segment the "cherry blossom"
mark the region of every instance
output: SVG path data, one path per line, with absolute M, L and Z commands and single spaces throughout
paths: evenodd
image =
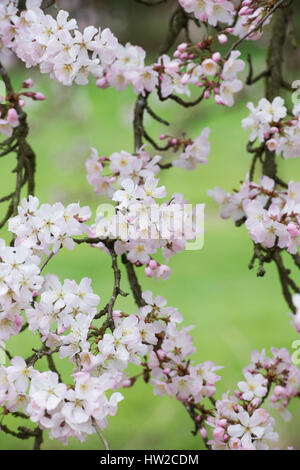
M 135 112 L 135 143 L 133 152 L 117 149 L 109 156 L 100 156 L 94 146 L 86 163 L 87 179 L 97 195 L 109 197 L 111 213 L 106 218 L 105 209 L 100 205 L 94 220 L 89 207 L 81 207 L 77 202 L 64 206 L 61 202 L 40 204 L 29 181 L 28 197 L 21 200 L 22 178 L 27 176 L 28 168 L 17 169 L 17 189 L 13 195 L 6 220 L 13 237 L 9 245 L 0 239 L 0 341 L 8 362 L 0 367 L 0 389 L 1 423 L 9 415 L 30 419 L 37 427 L 35 433 L 47 431 L 51 439 L 56 439 L 67 445 L 70 436 L 82 442 L 106 428 L 109 416 L 115 416 L 124 397 L 120 390 L 131 388 L 138 379 L 151 384 L 155 395 L 166 395 L 180 402 L 191 417 L 207 448 L 239 450 L 267 450 L 279 439 L 273 418 L 265 409 L 266 399 L 285 420 L 291 419 L 288 406 L 293 398 L 299 396 L 300 374 L 287 349 L 271 348 L 272 357 L 254 350 L 234 393 L 227 392 L 217 399 L 217 384 L 221 367 L 204 358 L 199 364 L 192 358 L 196 350 L 191 333 L 193 326 L 183 326 L 183 315 L 162 297 L 141 289 L 134 269 L 141 267 L 147 277 L 166 280 L 170 275 L 169 258 L 184 249 L 200 232 L 196 208 L 186 212 L 187 201 L 181 193 L 169 194 L 162 182 L 161 171 L 175 166 L 190 170 L 208 162 L 210 129 L 206 126 L 196 138 L 187 137 L 186 132 L 176 135 L 161 134 L 158 140 L 165 141 L 165 147 L 159 146 L 145 131 L 142 114 L 146 111 L 161 124 L 169 125 L 150 108 L 147 96 L 154 91 L 160 101 L 173 100 L 187 108 L 213 97 L 215 104 L 231 107 L 244 85 L 239 75 L 246 67 L 238 46 L 244 39 L 257 40 L 281 3 L 258 0 L 180 0 L 176 11 L 186 19 L 185 42 L 172 44 L 173 57 L 164 52 L 151 63 L 143 48 L 129 43 L 122 45 L 109 29 L 88 25 L 82 30 L 68 12 L 58 9 L 55 16 L 45 13 L 41 0 L 26 0 L 23 10 L 15 0 L 2 0 L 0 7 L 0 37 L 1 51 L 14 54 L 28 67 L 38 67 L 42 73 L 66 86 L 87 85 L 92 76 L 99 90 L 114 86 L 119 92 L 131 85 L 138 96 Z M 275 174 L 265 170 L 268 156 L 287 159 L 300 156 L 299 104 L 291 110 L 280 95 L 270 100 L 261 97 L 256 107 L 251 101 L 247 106 L 250 113 L 242 122 L 242 127 L 250 132 L 249 152 L 254 154 L 251 170 L 238 190 L 228 193 L 218 187 L 208 192 L 220 206 L 221 218 L 232 218 L 236 225 L 245 225 L 255 246 L 254 260 L 259 259 L 261 276 L 263 263 L 271 261 L 270 254 L 280 256 L 283 249 L 291 254 L 297 266 L 300 241 L 300 182 L 285 183 Z M 60 278 L 51 272 L 51 259 L 65 249 L 72 250 L 83 242 L 111 257 L 114 280 L 113 292 L 107 304 L 101 306 L 101 284 L 85 276 L 78 281 Z M 0 101 L 0 132 L 7 137 L 2 146 L 11 143 L 20 163 L 20 136 L 26 140 L 28 128 L 24 107 L 29 99 L 43 102 L 45 95 L 31 90 L 35 83 L 28 77 L 15 92 L 5 72 L 0 71 L 8 89 Z M 35 334 L 41 345 L 26 358 L 10 354 L 4 343 L 27 329 Z M 121 271 L 118 262 L 124 264 L 137 308 L 117 306 L 118 297 L 128 295 L 121 288 Z M 288 303 L 293 311 L 292 324 L 300 333 L 300 295 L 288 295 Z M 152 155 L 144 145 L 146 140 L 160 153 L 169 149 L 178 156 L 166 164 L 160 155 Z M 206 30 L 196 42 L 188 32 L 188 20 Z M 263 165 L 263 176 L 255 183 L 255 165 L 258 159 Z M 241 38 L 223 54 L 230 35 Z M 62 363 L 72 371 L 67 377 L 60 376 L 59 369 Z M 290 270 L 282 271 L 289 282 L 283 293 L 291 286 L 298 292 L 289 277 Z M 39 360 L 46 358 L 50 369 L 42 372 Z M 201 92 L 193 102 L 193 89 Z M 160 251 L 166 264 L 160 261 Z

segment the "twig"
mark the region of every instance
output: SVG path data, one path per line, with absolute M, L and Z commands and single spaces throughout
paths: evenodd
M 170 123 L 164 119 L 160 117 L 151 109 L 147 103 L 146 104 L 145 108 L 151 117 L 157 121 L 169 127 Z
M 31 356 L 27 358 L 25 362 L 26 362 L 28 366 L 32 366 L 39 360 L 43 357 L 46 356 L 50 356 L 53 354 L 58 352 L 59 351 L 59 347 L 53 350 L 50 349 L 46 346 L 44 344 L 40 350 L 31 349 L 35 352 Z
M 49 262 L 55 255 L 57 253 L 51 252 L 49 256 L 47 258 L 42 265 L 40 269 L 40 272 L 44 271 L 43 270 Z
M 36 437 L 35 437 L 33 450 L 41 450 L 41 446 L 43 442 L 43 430 L 37 427 L 36 430 Z
M 167 2 L 167 0 L 157 0 L 153 2 L 146 0 L 133 0 L 137 3 L 139 3 L 143 5 L 152 7 L 160 5 Z
M 126 268 L 128 279 L 130 286 L 132 292 L 136 303 L 138 307 L 141 307 L 146 305 L 146 303 L 142 297 L 142 290 L 135 272 L 134 267 L 131 262 L 127 259 L 126 255 L 122 255 L 122 261 Z
M 92 418 L 93 425 L 98 435 L 103 443 L 106 450 L 110 450 L 109 444 L 108 443 L 101 431 L 94 418 Z
M 248 54 L 247 58 L 249 65 L 249 72 L 248 76 L 246 80 L 246 84 L 249 85 L 255 84 L 257 82 L 261 79 L 267 76 L 269 76 L 270 72 L 270 70 L 266 70 L 257 75 L 254 79 L 253 76 L 253 68 L 251 54 Z

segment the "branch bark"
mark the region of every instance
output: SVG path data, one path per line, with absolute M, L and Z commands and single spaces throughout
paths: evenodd
M 267 64 L 268 75 L 266 78 L 265 94 L 267 99 L 272 102 L 274 98 L 280 95 L 283 79 L 282 73 L 284 60 L 284 51 L 286 40 L 289 21 L 292 11 L 292 6 L 279 9 L 274 20 L 271 38 L 268 51 Z M 275 159 L 275 153 L 266 150 L 264 163 L 263 164 L 263 174 L 273 179 L 275 179 L 277 171 L 277 167 Z

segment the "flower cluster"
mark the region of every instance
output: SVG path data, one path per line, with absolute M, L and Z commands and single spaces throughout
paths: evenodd
M 254 351 L 251 356 L 252 363 L 244 369 L 245 377 L 249 377 L 246 393 L 254 390 L 254 386 L 256 391 L 253 396 L 252 400 L 256 397 L 262 399 L 270 392 L 270 398 L 271 406 L 277 410 L 282 416 L 284 420 L 290 421 L 290 412 L 286 409 L 291 399 L 297 395 L 300 383 L 300 372 L 296 365 L 293 364 L 291 356 L 286 348 L 281 349 L 271 348 L 273 358 L 267 357 L 264 349 L 262 352 Z M 257 376 L 265 378 L 265 382 L 254 380 Z M 239 387 L 241 391 L 246 389 L 240 382 Z M 271 384 L 275 385 L 271 393 Z M 262 388 L 267 388 L 263 392 Z M 264 387 L 260 387 L 263 383 Z
M 113 316 L 116 327 L 111 335 L 106 333 L 98 343 L 100 355 L 88 362 L 94 367 L 101 365 L 102 370 L 119 372 L 124 371 L 129 362 L 142 365 L 144 369 L 144 380 L 149 381 L 152 375 L 151 383 L 154 388 L 154 393 L 160 396 L 167 394 L 172 397 L 176 396 L 178 400 L 190 403 L 199 403 L 203 398 L 212 396 L 216 391 L 214 383 L 221 379 L 214 372 L 221 368 L 209 361 L 193 366 L 189 357 L 195 350 L 192 337 L 189 333 L 191 327 L 179 329 L 178 326 L 183 320 L 181 313 L 175 308 L 167 306 L 166 300 L 160 296 L 154 298 L 150 290 L 141 294 L 146 305 L 140 308 L 138 314 L 129 316 L 123 312 L 114 311 Z M 136 377 L 123 379 L 122 387 L 130 387 L 135 383 Z M 144 360 L 148 353 L 148 361 Z M 141 364 L 141 357 L 145 358 Z
M 164 297 L 154 297 L 150 291 L 141 293 L 131 265 L 144 266 L 146 276 L 165 279 L 170 275 L 171 269 L 153 258 L 160 249 L 166 261 L 174 254 L 181 251 L 204 230 L 196 207 L 188 205 L 181 194 L 174 194 L 168 200 L 165 186 L 159 186 L 159 170 L 172 166 L 192 170 L 200 163 L 206 163 L 210 147 L 208 139 L 210 130 L 206 127 L 196 140 L 161 135 L 161 140 L 169 139 L 165 149 L 181 153 L 172 163 L 162 164 L 160 156 L 151 157 L 142 146 L 134 155 L 123 150 L 101 158 L 93 147 L 86 163 L 87 178 L 97 194 L 108 196 L 113 204 L 99 207 L 94 225 L 85 226 L 91 215 L 89 207 L 81 207 L 76 203 L 64 207 L 61 203 L 40 205 L 36 197 L 25 198 L 7 225 L 14 236 L 10 246 L 0 239 L 0 343 L 28 328 L 40 338 L 41 347 L 25 360 L 5 350 L 10 364 L 0 366 L 0 405 L 3 418 L 9 413 L 27 417 L 41 429 L 49 432 L 50 437 L 67 444 L 69 436 L 84 442 L 87 436 L 106 428 L 108 416 L 114 416 L 123 397 L 118 389 L 132 387 L 139 377 L 152 384 L 156 396 L 168 395 L 182 402 L 208 447 L 215 449 L 269 449 L 269 442 L 277 442 L 273 419 L 262 406 L 270 394 L 270 403 L 288 420 L 287 406 L 292 398 L 299 395 L 300 375 L 287 350 L 272 348 L 272 359 L 256 351 L 252 355 L 252 363 L 244 369 L 244 378 L 231 396 L 229 392 L 218 401 L 214 398 L 219 367 L 209 360 L 196 365 L 190 357 L 195 351 L 190 327 L 178 327 L 184 321 L 178 309 L 168 306 Z M 216 104 L 228 106 L 234 105 L 234 96 L 243 86 L 237 75 L 246 68 L 240 52 L 232 47 L 224 57 L 214 47 L 215 38 L 221 44 L 226 43 L 230 34 L 257 40 L 270 18 L 275 3 L 271 0 L 178 0 L 188 18 L 217 28 L 214 36 L 204 35 L 200 42 L 192 43 L 186 30 L 187 43 L 179 44 L 172 58 L 164 54 L 153 64 L 147 66 L 145 50 L 129 43 L 121 45 L 111 31 L 90 26 L 81 31 L 67 11 L 59 10 L 55 18 L 43 12 L 42 0 L 26 0 L 24 9 L 18 10 L 18 0 L 2 0 L 0 7 L 0 48 L 11 51 L 29 67 L 39 66 L 41 72 L 67 86 L 87 84 L 91 75 L 95 77 L 99 88 L 114 87 L 121 91 L 131 84 L 135 92 L 144 96 L 145 107 L 148 93 L 156 90 L 161 101 L 170 97 L 184 106 L 190 106 L 213 96 Z M 286 190 L 279 191 L 274 180 L 263 176 L 258 185 L 247 178 L 240 190 L 228 195 L 219 188 L 209 192 L 221 206 L 221 216 L 245 223 L 254 242 L 266 248 L 277 246 L 295 255 L 300 245 L 300 183 L 290 182 Z M 283 100 L 278 96 L 272 103 L 263 98 L 256 107 L 249 102 L 250 116 L 242 121 L 244 129 L 251 129 L 250 145 L 258 138 L 262 149 L 287 158 L 300 156 L 300 106 L 295 106 L 291 120 Z M 53 274 L 41 275 L 44 268 L 61 248 L 73 249 L 76 241 L 106 250 L 112 258 L 114 285 L 112 297 L 102 310 L 98 310 L 100 298 L 91 287 L 91 279 L 84 277 L 79 283 L 67 278 L 63 282 Z M 15 130 L 24 120 L 24 97 L 43 101 L 44 95 L 26 90 L 33 87 L 33 80 L 27 79 L 19 91 L 0 98 L 0 132 L 7 136 L 8 146 L 17 134 Z M 120 288 L 120 271 L 117 263 L 118 255 L 133 273 L 129 280 L 139 310 L 130 315 L 115 308 L 118 295 L 126 295 Z M 63 381 L 56 367 L 56 360 L 68 362 L 72 370 L 69 380 Z M 191 95 L 191 85 L 202 89 L 202 94 L 194 101 L 186 102 L 174 94 Z M 292 322 L 299 332 L 300 299 L 297 294 L 294 299 L 297 313 Z M 35 365 L 46 356 L 50 370 L 41 373 Z M 141 372 L 131 377 L 131 365 L 140 366 Z M 213 428 L 212 439 L 208 440 L 206 424 Z M 73 239 L 87 232 L 88 238 Z
M 255 243 L 259 243 L 268 248 L 275 246 L 286 249 L 290 254 L 296 254 L 300 244 L 300 183 L 290 182 L 287 190 L 280 191 L 275 189 L 275 181 L 265 176 L 261 178 L 259 185 L 248 180 L 248 176 L 239 191 L 232 193 L 234 194 L 226 193 L 218 187 L 208 193 L 220 206 L 222 219 L 232 217 L 235 223 L 245 219 L 245 223 L 251 237 Z
M 69 249 L 74 249 L 74 240 L 70 237 L 80 235 L 86 231 L 85 222 L 89 220 L 91 213 L 89 207 L 80 208 L 78 203 L 71 204 L 65 207 L 59 202 L 53 205 L 47 204 L 42 204 L 39 208 L 39 201 L 36 197 L 30 196 L 28 200 L 24 198 L 21 205 L 18 209 L 18 215 L 9 220 L 9 229 L 16 237 L 15 245 L 32 249 L 35 254 L 41 258 L 51 252 L 55 253 L 62 247 Z
M 263 27 L 267 25 L 270 21 L 272 16 L 270 13 L 275 3 L 267 0 L 233 0 L 229 1 L 225 0 L 179 0 L 179 2 L 186 12 L 194 15 L 196 19 L 209 25 L 220 28 L 219 22 L 224 25 L 224 29 L 219 31 L 220 42 L 227 42 L 227 35 L 231 34 L 235 36 L 242 37 L 248 35 L 247 39 L 256 40 L 262 36 Z
M 241 54 L 235 50 L 228 59 L 222 59 L 219 52 L 211 53 L 211 38 L 196 44 L 180 45 L 176 59 L 172 60 L 166 55 L 161 56 L 155 64 L 145 65 L 145 51 L 141 48 L 128 43 L 124 46 L 119 43 L 117 39 L 109 29 L 98 30 L 93 26 L 86 27 L 83 32 L 79 31 L 76 20 L 70 19 L 67 11 L 59 10 L 56 19 L 40 10 L 41 0 L 27 0 L 25 11 L 19 12 L 13 0 L 6 0 L 0 7 L 0 37 L 5 47 L 13 51 L 29 67 L 39 65 L 42 73 L 49 73 L 52 78 L 68 86 L 74 82 L 80 85 L 88 84 L 89 74 L 97 78 L 97 86 L 102 89 L 111 86 L 123 91 L 129 84 L 133 85 L 135 92 L 144 94 L 152 91 L 158 87 L 163 99 L 174 93 L 190 95 L 188 84 L 205 87 L 204 92 L 207 99 L 214 90 L 216 103 L 230 106 L 234 104 L 233 94 L 241 90 L 242 82 L 237 79 L 237 73 L 243 69 L 246 64 L 236 58 Z M 231 2 L 210 2 L 209 15 L 213 24 L 232 15 L 233 9 Z
M 74 245 L 73 236 L 82 234 L 85 226 L 84 222 L 91 216 L 88 208 L 80 208 L 78 204 L 72 204 L 66 207 L 59 203 L 53 205 L 45 204 L 39 208 L 39 202 L 37 198 L 30 196 L 28 201 L 23 198 L 22 205 L 18 209 L 18 215 L 9 220 L 9 227 L 15 236 L 14 245 L 10 247 L 6 246 L 4 241 L 0 240 L 0 339 L 5 341 L 11 336 L 19 333 L 23 323 L 22 311 L 30 308 L 36 298 L 45 287 L 44 279 L 40 274 L 41 268 L 39 267 L 45 255 L 50 257 L 63 246 L 72 249 Z M 63 316 L 60 305 L 57 310 L 52 311 L 48 305 L 45 311 L 41 311 L 39 320 L 45 325 L 59 313 Z M 56 287 L 57 291 L 63 292 Z M 76 290 L 73 284 L 73 291 Z M 68 300 L 72 299 L 69 295 Z M 34 321 L 38 321 L 36 317 Z
M 281 97 L 276 97 L 271 103 L 265 98 L 261 99 L 256 107 L 250 102 L 247 106 L 250 111 L 250 115 L 242 121 L 242 125 L 245 130 L 251 129 L 250 142 L 253 142 L 257 139 L 266 145 L 269 151 L 274 152 L 278 155 L 282 154 L 285 159 L 292 158 L 300 156 L 300 106 L 296 105 L 293 110 L 293 115 L 289 119 L 285 119 L 287 115 L 287 110 L 284 101 Z
M 30 418 L 32 422 L 37 423 L 42 430 L 47 430 L 51 439 L 57 439 L 66 445 L 70 436 L 74 437 L 82 442 L 86 439 L 86 434 L 93 434 L 98 429 L 104 429 L 107 425 L 107 416 L 112 416 L 116 414 L 118 402 L 123 399 L 119 392 L 113 393 L 108 399 L 105 392 L 111 388 L 111 381 L 105 375 L 96 378 L 85 372 L 74 372 L 74 384 L 68 386 L 60 382 L 57 374 L 51 371 L 41 372 L 35 370 L 33 366 L 29 365 L 20 357 L 16 357 L 11 360 L 11 365 L 6 368 L 2 366 L 0 370 L 0 405 L 12 413 L 22 409 Z
M 20 332 L 23 322 L 23 318 L 21 314 L 22 309 L 28 308 L 42 286 L 43 279 L 40 275 L 40 270 L 38 266 L 40 261 L 38 257 L 34 256 L 31 250 L 25 247 L 12 247 L 6 246 L 4 241 L 0 239 L 0 340 L 7 341 L 11 335 L 15 335 Z
M 250 450 L 269 450 L 269 442 L 276 442 L 279 435 L 273 431 L 274 420 L 261 405 L 271 391 L 271 387 L 274 386 L 270 401 L 275 408 L 282 414 L 285 419 L 289 419 L 289 413 L 286 408 L 291 398 L 297 395 L 300 382 L 300 371 L 292 362 L 291 357 L 286 349 L 271 348 L 273 358 L 266 357 L 265 352 L 254 351 L 251 357 L 252 363 L 244 369 L 245 381 L 238 382 L 238 388 L 233 395 L 224 394 L 221 400 L 216 401 L 216 412 L 214 416 L 208 418 L 208 422 L 213 428 L 213 438 L 209 443 L 213 449 Z
M 211 130 L 207 127 L 202 132 L 194 141 L 185 146 L 184 151 L 180 154 L 179 158 L 172 161 L 172 165 L 175 167 L 180 167 L 187 170 L 191 171 L 195 169 L 198 164 L 207 164 L 207 157 L 210 151 L 210 143 L 208 139 Z
M 107 194 L 117 205 L 112 207 L 108 218 L 103 215 L 108 206 L 99 209 L 95 225 L 89 227 L 89 233 L 91 237 L 101 237 L 116 240 L 114 247 L 116 253 L 122 256 L 125 252 L 129 261 L 138 265 L 146 265 L 146 273 L 150 278 L 156 269 L 156 279 L 161 278 L 166 279 L 171 272 L 169 268 L 154 261 L 151 255 L 155 253 L 161 248 L 166 261 L 174 254 L 183 250 L 188 240 L 193 240 L 201 229 L 200 222 L 197 216 L 197 207 L 186 206 L 182 194 L 174 194 L 171 199 L 159 205 L 156 200 L 166 197 L 166 191 L 164 186 L 158 187 L 159 181 L 155 176 L 159 170 L 159 162 L 161 157 L 157 156 L 151 159 L 150 155 L 142 148 L 135 156 L 124 151 L 112 154 L 109 158 L 99 157 L 96 150 L 92 149 L 91 157 L 86 164 L 88 175 L 88 180 L 94 187 L 97 194 Z M 208 150 L 206 131 L 204 135 L 196 142 L 186 148 L 184 157 L 178 162 L 184 161 L 186 165 L 191 165 L 205 156 Z
M 248 35 L 248 39 L 255 40 L 259 39 L 263 33 L 263 29 L 266 25 L 270 23 L 272 16 L 271 11 L 274 5 L 274 2 L 266 0 L 243 0 L 240 8 L 238 12 L 238 19 L 236 23 L 233 28 L 229 28 L 229 32 L 234 35 L 241 37 Z M 262 25 L 259 27 L 257 26 Z
M 56 276 L 46 276 L 39 303 L 35 302 L 34 307 L 26 310 L 30 330 L 39 331 L 44 345 L 40 353 L 58 351 L 61 359 L 68 357 L 75 367 L 73 371 L 73 383 L 68 385 L 60 381 L 58 374 L 50 371 L 40 373 L 34 366 L 39 357 L 35 354 L 26 361 L 20 357 L 12 358 L 9 366 L 0 368 L 0 405 L 10 412 L 22 411 L 42 429 L 49 431 L 50 438 L 55 438 L 67 444 L 68 437 L 72 436 L 82 441 L 90 434 L 107 426 L 107 416 L 116 414 L 118 402 L 124 397 L 118 392 L 113 392 L 109 399 L 105 395 L 119 388 L 132 386 L 138 377 L 129 378 L 125 370 L 130 363 L 144 366 L 143 376 L 147 382 L 153 374 L 152 383 L 157 394 L 167 393 L 185 402 L 193 400 L 199 402 L 206 396 L 212 396 L 215 391 L 214 383 L 219 379 L 214 372 L 218 369 L 211 361 L 194 367 L 187 358 L 194 350 L 188 328 L 179 330 L 177 326 L 183 318 L 176 308 L 167 307 L 165 299 L 158 297 L 154 298 L 149 290 L 142 295 L 146 305 L 140 309 L 137 315 L 129 315 L 119 311 L 113 311 L 114 328 L 110 334 L 91 325 L 99 299 L 90 289 L 90 280 L 84 279 L 78 286 L 74 281 L 66 280 L 62 286 Z M 149 362 L 142 362 L 149 353 Z M 92 335 L 95 329 L 100 335 Z
M 202 97 L 208 100 L 213 93 L 216 104 L 232 107 L 234 103 L 234 94 L 240 91 L 243 87 L 242 81 L 237 78 L 239 72 L 243 71 L 245 67 L 245 62 L 239 58 L 241 54 L 239 51 L 232 51 L 228 59 L 223 59 L 220 52 L 212 52 L 212 37 L 197 43 L 181 43 L 178 47 L 174 54 L 174 58 L 171 62 L 169 56 L 163 56 L 161 59 L 160 69 L 163 73 L 160 78 L 160 92 L 163 98 L 168 97 L 174 90 L 177 93 L 189 93 L 188 85 L 191 84 L 203 89 Z
M 59 350 L 60 358 L 72 357 L 84 348 L 87 344 L 88 331 L 92 321 L 97 312 L 97 307 L 100 300 L 99 296 L 94 294 L 91 287 L 91 280 L 87 278 L 82 279 L 79 285 L 73 280 L 66 279 L 62 285 L 57 277 L 53 275 L 46 275 L 42 291 L 40 293 L 40 301 L 35 301 L 31 307 L 26 309 L 25 313 L 29 326 L 29 330 L 38 331 L 42 336 L 43 341 L 49 348 Z
M 189 356 L 195 352 L 191 335 L 189 333 L 192 327 L 179 329 L 178 324 L 182 322 L 182 317 L 177 309 L 166 307 L 166 303 L 165 299 L 159 296 L 153 299 L 151 292 L 147 291 L 142 295 L 147 305 L 141 308 L 139 314 L 142 320 L 143 328 L 143 336 L 147 342 L 155 346 L 150 353 L 149 362 L 147 366 L 152 376 L 151 384 L 153 385 L 155 394 L 161 396 L 167 394 L 171 397 L 175 396 L 180 401 L 188 403 L 200 403 L 204 397 L 211 397 L 216 392 L 215 383 L 221 378 L 214 373 L 220 368 L 210 361 L 205 362 L 197 365 L 192 365 Z
M 209 22 L 207 23 L 213 26 L 216 26 L 218 22 L 224 23 L 229 25 L 232 24 L 235 12 L 234 6 L 232 2 L 224 0 L 203 0 L 199 1 L 195 0 L 179 0 L 180 5 L 184 8 L 186 12 L 191 13 L 199 20 L 203 22 Z

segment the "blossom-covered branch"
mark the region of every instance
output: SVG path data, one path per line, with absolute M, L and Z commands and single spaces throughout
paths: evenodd
M 237 93 L 244 87 L 238 75 L 246 68 L 238 47 L 244 40 L 256 40 L 262 35 L 264 26 L 275 16 L 267 70 L 267 95 L 256 107 L 249 105 L 251 115 L 242 124 L 252 132 L 248 149 L 254 156 L 250 174 L 240 191 L 231 196 L 217 189 L 212 195 L 221 203 L 223 217 L 232 216 L 238 225 L 245 224 L 255 244 L 252 264 L 258 258 L 262 276 L 264 263 L 275 261 L 286 298 L 292 311 L 298 313 L 298 297 L 293 298 L 290 291 L 300 292 L 283 263 L 282 250 L 288 251 L 299 268 L 299 184 L 282 182 L 276 172 L 275 155 L 298 156 L 299 110 L 296 106 L 290 120 L 283 101 L 278 95 L 284 82 L 281 69 L 284 39 L 291 10 L 283 1 L 261 0 L 228 1 L 224 0 L 180 0 L 171 17 L 165 42 L 155 63 L 147 63 L 145 50 L 129 43 L 122 45 L 110 30 L 89 26 L 82 31 L 66 11 L 59 10 L 55 17 L 45 12 L 51 1 L 29 0 L 23 2 L 4 0 L 0 7 L 0 39 L 5 50 L 14 54 L 29 67 L 38 66 L 42 72 L 66 86 L 87 84 L 92 76 L 100 90 L 112 86 L 121 91 L 132 85 L 137 96 L 133 124 L 133 152 L 117 149 L 109 156 L 101 156 L 94 147 L 86 163 L 87 177 L 97 195 L 106 195 L 111 201 L 111 213 L 106 217 L 106 206 L 99 210 L 92 224 L 90 209 L 76 204 L 41 204 L 34 195 L 34 156 L 26 140 L 28 131 L 23 98 L 43 100 L 45 96 L 28 90 L 34 85 L 31 79 L 26 80 L 17 93 L 13 91 L 8 75 L 1 66 L 0 71 L 8 92 L 1 105 L 1 130 L 9 139 L 2 144 L 4 155 L 16 151 L 18 164 L 16 191 L 2 200 L 12 202 L 4 222 L 14 237 L 10 247 L 0 240 L 0 340 L 4 342 L 26 330 L 37 334 L 41 344 L 26 360 L 5 350 L 10 364 L 0 366 L 0 418 L 2 431 L 21 439 L 35 438 L 34 449 L 41 448 L 44 430 L 66 445 L 70 436 L 84 442 L 88 435 L 97 433 L 106 448 L 110 448 L 102 433 L 124 397 L 122 389 L 131 388 L 139 378 L 152 385 L 156 396 L 168 395 L 182 403 L 192 420 L 195 436 L 199 433 L 208 449 L 265 449 L 279 438 L 274 431 L 274 421 L 264 407 L 267 398 L 286 418 L 289 401 L 298 395 L 300 375 L 287 350 L 272 349 L 272 358 L 256 352 L 235 392 L 216 399 L 216 384 L 221 378 L 215 373 L 221 368 L 208 360 L 196 365 L 191 357 L 195 350 L 189 327 L 179 327 L 184 319 L 178 309 L 168 306 L 164 298 L 143 290 L 136 270 L 157 281 L 170 278 L 169 258 L 180 252 L 201 233 L 196 210 L 187 212 L 184 196 L 178 193 L 169 195 L 159 181 L 160 171 L 177 167 L 192 171 L 200 164 L 206 164 L 210 149 L 209 128 L 203 127 L 198 137 L 192 139 L 183 131 L 177 136 L 164 132 L 159 137 L 161 145 L 145 130 L 144 117 L 146 112 L 163 126 L 170 124 L 149 106 L 150 94 L 156 94 L 161 101 L 172 100 L 181 106 L 189 108 L 213 97 L 215 105 L 232 107 Z M 49 273 L 52 259 L 64 250 L 79 250 L 82 244 L 89 244 L 96 253 L 104 251 L 112 261 L 113 284 L 108 303 L 99 309 L 100 296 L 93 291 L 90 278 L 85 277 L 78 283 Z M 125 267 L 131 292 L 137 306 L 136 312 L 116 309 L 119 296 L 128 296 L 122 289 L 121 262 Z M 10 429 L 5 422 L 7 415 L 31 419 L 37 426 L 33 432 L 23 426 L 16 431 Z M 176 156 L 170 163 L 162 163 L 162 155 L 151 155 L 145 141 L 160 153 L 171 149 Z M 190 21 L 200 28 L 204 25 L 212 31 L 192 40 L 189 29 Z M 68 380 L 63 380 L 59 371 L 62 361 L 72 363 L 73 371 Z M 240 37 L 223 55 L 218 48 L 232 37 Z M 259 183 L 253 183 L 257 162 L 262 162 L 263 176 Z M 49 370 L 40 372 L 39 360 L 47 358 Z M 21 188 L 28 182 L 28 197 L 21 199 Z M 190 100 L 191 88 L 201 89 L 198 97 Z M 138 372 L 133 376 L 129 373 L 131 363 L 138 367 Z M 179 34 L 185 32 L 186 42 L 178 44 Z M 147 5 L 164 3 L 136 0 Z M 164 256 L 165 263 L 159 261 L 158 252 Z M 297 313 L 294 326 L 299 327 Z

